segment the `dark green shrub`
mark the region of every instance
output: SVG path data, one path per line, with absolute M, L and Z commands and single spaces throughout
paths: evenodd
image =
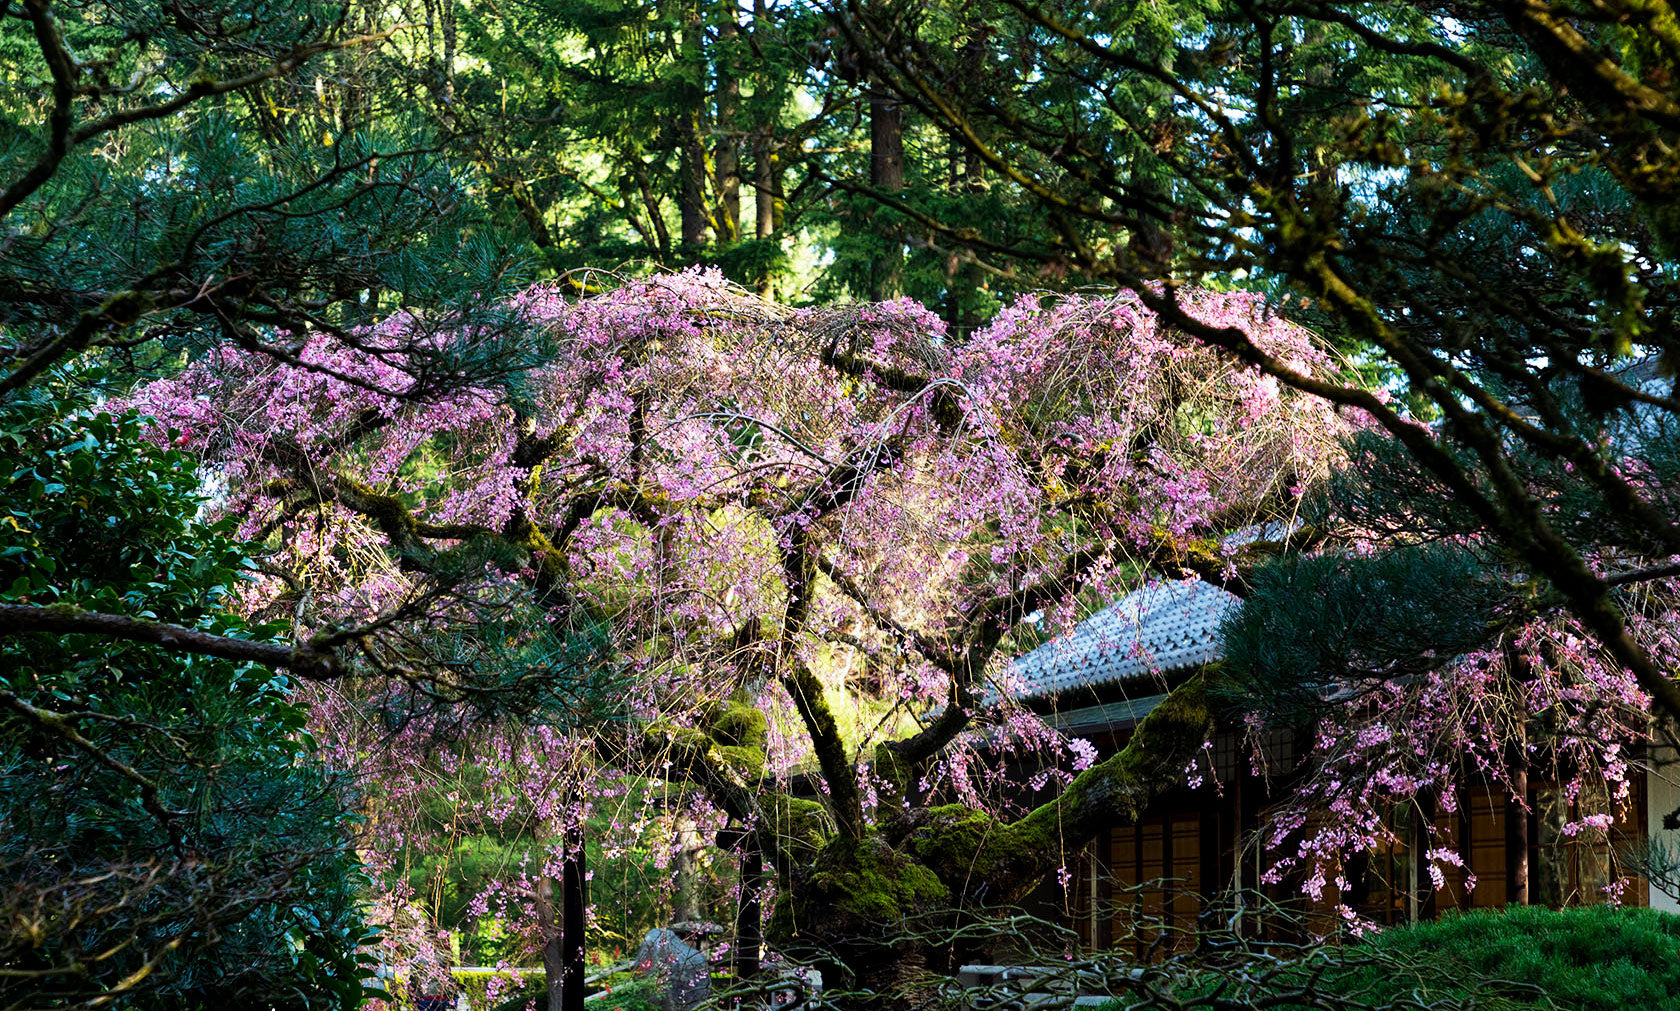
M 1600 906 L 1559 911 L 1533 907 L 1446 916 L 1436 921 L 1385 931 L 1353 949 L 1428 967 L 1444 987 L 1463 992 L 1480 981 L 1507 980 L 1536 985 L 1552 1004 L 1575 1011 L 1619 1011 L 1626 1008 L 1680 1009 L 1680 917 L 1651 910 Z
M 1680 1011 L 1680 917 L 1644 909 L 1597 907 L 1563 910 L 1529 907 L 1448 915 L 1436 921 L 1385 930 L 1353 945 L 1319 949 L 1303 962 L 1282 966 L 1264 954 L 1216 965 L 1188 955 L 1167 965 L 1152 967 L 1145 981 L 1128 983 L 1124 975 L 1136 967 L 1116 963 L 1116 999 L 1102 1011 L 1133 1011 L 1171 1007 L 1186 1011 L 1251 1008 L 1302 1011 L 1340 1004 L 1369 1011 L 1623 1011 Z
M 652 977 L 642 977 L 628 982 L 610 986 L 604 996 L 590 1002 L 595 1011 L 660 1011 L 661 1005 L 662 988 L 658 980 Z
M 364 873 L 353 849 L 360 821 L 341 780 L 323 765 L 286 677 L 249 663 L 169 651 L 147 643 L 85 632 L 0 635 L 0 922 L 0 1007 L 262 1008 L 266 1011 L 340 1011 L 361 1006 L 371 968 L 356 952 L 371 938 L 363 918 Z M 45 398 L 8 403 L 0 418 L 0 605 L 126 615 L 259 642 L 285 642 L 286 628 L 247 624 L 228 609 L 250 566 L 229 522 L 204 523 L 194 460 L 144 440 L 138 420 L 88 412 Z

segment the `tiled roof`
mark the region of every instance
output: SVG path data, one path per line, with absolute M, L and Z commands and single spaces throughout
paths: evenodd
M 1122 597 L 1066 633 L 1013 661 L 1010 671 L 1014 693 L 1020 697 L 1036 697 L 1082 687 L 1119 682 L 1199 667 L 1217 657 L 1216 631 L 1221 620 L 1239 598 L 1200 580 L 1157 583 Z

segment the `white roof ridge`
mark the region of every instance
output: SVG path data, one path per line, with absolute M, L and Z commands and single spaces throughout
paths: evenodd
M 1118 682 L 1202 666 L 1218 656 L 1217 629 L 1225 614 L 1239 602 L 1233 594 L 1199 579 L 1153 582 L 1121 597 L 1056 638 L 1011 662 L 1008 679 L 1019 684 L 1018 697 L 1031 698 L 1071 689 Z M 997 702 L 996 691 L 989 693 L 988 701 Z

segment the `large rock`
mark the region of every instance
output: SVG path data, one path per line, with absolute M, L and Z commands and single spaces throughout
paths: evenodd
M 649 931 L 638 947 L 635 967 L 638 972 L 657 974 L 664 985 L 662 1011 L 688 1011 L 710 995 L 709 967 L 705 956 L 669 928 L 659 927 Z

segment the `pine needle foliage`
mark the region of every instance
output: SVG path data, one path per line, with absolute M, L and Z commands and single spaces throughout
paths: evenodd
M 1465 653 L 1483 647 L 1507 622 L 1521 596 L 1471 553 L 1446 543 L 1402 547 L 1373 556 L 1334 554 L 1292 557 L 1257 570 L 1250 595 L 1220 626 L 1227 691 L 1241 708 L 1288 721 L 1309 721 L 1364 690 L 1383 683 L 1417 678 Z

